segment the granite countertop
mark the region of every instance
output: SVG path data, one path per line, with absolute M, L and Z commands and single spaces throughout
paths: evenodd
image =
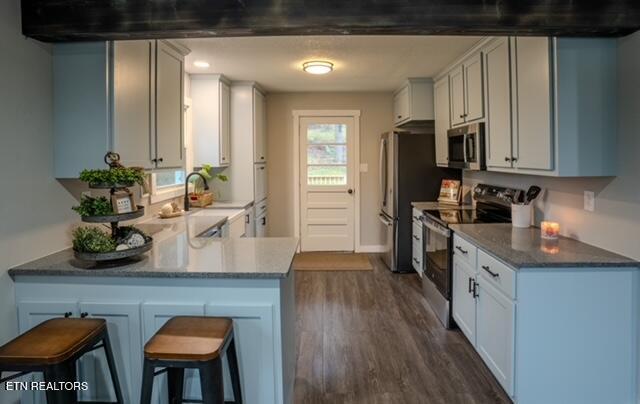
M 538 268 L 545 267 L 549 268 L 602 267 L 640 267 L 640 263 L 634 260 L 571 238 L 561 237 L 556 241 L 543 241 L 540 236 L 540 228 L 515 228 L 510 224 L 493 224 L 453 224 L 449 226 L 456 234 L 476 245 L 515 269 L 526 268 Z
M 411 205 L 415 208 L 422 211 L 431 210 L 468 210 L 473 209 L 473 205 L 458 205 L 441 203 L 436 201 L 430 202 L 412 202 Z
M 288 276 L 298 244 L 298 238 L 198 238 L 197 235 L 226 221 L 227 217 L 187 215 L 170 219 L 151 219 L 135 226 L 154 236 L 154 245 L 151 251 L 137 258 L 117 263 L 98 264 L 76 260 L 71 249 L 67 249 L 8 270 L 13 279 L 24 276 L 78 276 L 101 277 L 151 277 L 174 278 L 282 278 Z

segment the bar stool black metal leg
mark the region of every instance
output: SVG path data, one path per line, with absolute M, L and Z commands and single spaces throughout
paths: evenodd
M 151 402 L 153 388 L 154 376 L 154 372 L 155 366 L 149 361 L 145 359 L 143 367 L 143 376 L 142 380 L 141 393 L 140 404 L 150 404 Z
M 234 399 L 234 404 L 242 404 L 241 379 L 240 381 L 239 367 L 236 349 L 235 344 L 235 336 L 233 336 L 227 348 L 226 355 L 229 367 Z
M 184 368 L 169 368 L 167 374 L 168 372 L 168 382 L 169 404 L 182 404 L 183 399 L 184 381 Z
M 116 397 L 116 404 L 124 404 L 123 398 L 120 385 L 112 349 L 110 343 L 109 337 L 107 331 L 105 331 L 102 340 L 107 361 L 111 377 L 113 387 Z
M 69 382 L 73 383 L 77 380 L 76 373 L 76 365 L 75 361 L 69 361 L 58 364 L 49 366 L 44 370 L 44 380 L 48 383 L 64 383 Z M 68 390 L 59 387 L 56 391 L 56 389 L 47 390 L 46 393 L 47 404 L 78 404 L 77 391 L 73 389 Z
M 211 361 L 204 362 L 199 365 L 199 371 L 203 402 L 205 404 L 224 404 L 223 378 L 222 369 L 222 362 L 219 357 Z

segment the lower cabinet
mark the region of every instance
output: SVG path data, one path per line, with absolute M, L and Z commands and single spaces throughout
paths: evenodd
M 142 356 L 142 343 L 139 324 L 140 318 L 139 303 L 116 303 L 81 301 L 73 300 L 68 302 L 52 301 L 22 302 L 18 304 L 19 322 L 19 328 L 22 333 L 47 320 L 58 317 L 97 317 L 106 319 L 123 396 L 125 403 L 135 402 L 139 399 L 140 385 L 137 379 L 137 375 L 141 374 Z M 115 398 L 103 349 L 98 349 L 84 355 L 78 364 L 78 376 L 79 380 L 88 382 L 89 387 L 87 391 L 79 392 L 79 400 L 86 401 L 113 402 Z M 23 394 L 21 403 L 46 403 L 44 392 L 28 391 Z M 40 373 L 29 376 L 35 380 L 42 380 Z
M 474 347 L 476 344 L 476 302 L 475 298 L 476 288 L 476 271 L 463 262 L 454 255 L 453 264 L 453 272 L 452 295 L 453 302 L 452 309 L 452 316 L 459 327 Z
M 475 250 L 478 258 L 471 263 L 460 255 L 454 252 L 453 261 L 452 315 L 457 325 L 479 354 L 509 396 L 514 397 L 514 361 L 515 309 L 516 305 L 510 296 L 516 297 L 512 281 L 516 278 L 514 271 L 472 244 L 454 234 L 454 245 L 467 245 L 465 251 Z
M 515 303 L 499 291 L 480 275 L 477 280 L 476 329 L 476 341 L 475 348 L 507 393 L 513 397 L 514 338 L 515 318 Z

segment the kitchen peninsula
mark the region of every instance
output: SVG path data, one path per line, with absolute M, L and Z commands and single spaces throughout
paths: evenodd
M 244 397 L 248 403 L 292 403 L 295 363 L 295 329 L 294 274 L 290 268 L 298 243 L 297 238 L 205 238 L 196 236 L 218 225 L 224 217 L 189 215 L 166 222 L 156 220 L 137 226 L 154 237 L 154 247 L 146 256 L 118 265 L 91 267 L 74 259 L 72 249 L 65 250 L 9 270 L 15 284 L 20 332 L 24 331 L 51 317 L 99 317 L 107 320 L 126 404 L 139 400 L 142 373 L 142 351 L 144 344 L 170 317 L 178 315 L 200 315 L 230 317 L 234 320 Z M 105 363 L 101 353 L 94 351 L 81 359 L 79 379 L 89 382 L 89 390 L 81 393 L 80 400 L 109 401 L 113 399 Z M 197 374 L 187 371 L 185 381 L 185 398 L 198 400 L 200 390 Z M 155 402 L 162 402 L 157 394 L 167 387 L 164 374 L 156 380 Z M 232 399 L 226 362 L 224 366 L 226 400 Z M 22 402 L 38 402 L 37 392 L 26 392 Z

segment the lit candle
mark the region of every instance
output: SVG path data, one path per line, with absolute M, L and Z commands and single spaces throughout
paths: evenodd
M 560 231 L 560 227 L 559 223 L 555 222 L 543 221 L 541 224 L 541 237 L 545 239 L 552 239 L 554 240 L 558 238 Z

